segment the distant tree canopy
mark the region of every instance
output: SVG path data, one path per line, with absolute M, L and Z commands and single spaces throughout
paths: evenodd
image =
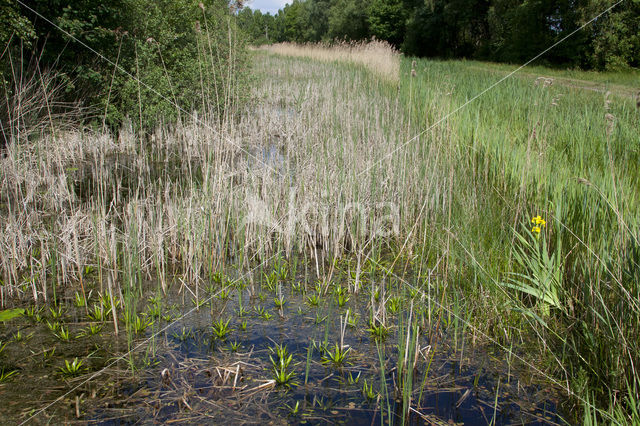
M 100 0 L 0 0 L 0 48 L 2 56 L 0 63 L 0 91 L 10 96 L 17 88 L 11 81 L 16 72 L 23 73 L 35 72 L 36 65 L 40 70 L 53 70 L 67 100 L 81 100 L 101 118 L 106 110 L 108 123 L 118 125 L 128 115 L 135 124 L 141 121 L 150 127 L 160 120 L 171 120 L 180 115 L 180 109 L 190 112 L 204 106 L 219 110 L 229 103 L 231 97 L 223 91 L 228 87 L 225 79 L 237 77 L 242 66 L 242 44 L 236 29 L 236 11 L 242 8 L 241 2 L 225 0 L 112 0 L 107 2 Z M 228 72 L 228 67 L 235 67 L 233 72 Z M 250 36 L 256 40 L 257 33 Z
M 386 40 L 410 55 L 449 58 L 468 58 L 512 62 L 524 62 L 534 57 L 548 47 L 561 40 L 613 4 L 613 0 L 373 0 L 294 0 L 275 15 L 267 14 L 245 8 L 240 13 L 240 26 L 246 30 L 251 41 L 258 44 L 287 41 L 302 42 L 341 40 L 360 40 L 372 37 Z M 552 65 L 568 65 L 591 69 L 613 69 L 640 66 L 640 0 L 626 0 L 613 9 L 564 41 L 541 58 L 542 62 Z

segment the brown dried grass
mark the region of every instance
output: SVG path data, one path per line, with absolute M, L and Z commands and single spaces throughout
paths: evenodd
M 356 42 L 340 42 L 331 44 L 319 43 L 296 44 L 287 42 L 263 46 L 259 49 L 280 55 L 286 56 L 303 57 L 326 62 L 346 62 L 363 65 L 368 69 L 388 80 L 394 82 L 398 82 L 400 71 L 400 54 L 395 48 L 385 41 L 375 40 Z

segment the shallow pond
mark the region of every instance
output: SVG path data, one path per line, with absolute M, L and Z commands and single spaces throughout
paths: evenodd
M 16 371 L 0 383 L 0 416 L 11 422 L 57 423 L 66 422 L 115 424 L 130 423 L 289 423 L 400 424 L 403 420 L 410 424 L 565 424 L 558 412 L 560 393 L 519 365 L 514 357 L 485 344 L 472 343 L 471 336 L 445 316 L 429 312 L 424 299 L 392 285 L 364 283 L 356 292 L 339 279 L 328 283 L 277 279 L 273 275 L 257 277 L 253 284 L 219 278 L 206 290 L 200 285 L 198 308 L 187 285 L 175 284 L 167 295 L 158 296 L 150 290 L 137 302 L 137 313 L 125 321 L 121 306 L 117 306 L 120 332 L 116 338 L 108 300 L 93 291 L 86 309 L 69 296 L 60 302 L 61 309 L 50 306 L 27 310 L 27 316 L 1 324 L 0 334 L 6 345 L 0 357 L 4 374 Z M 78 371 L 70 371 L 76 357 L 82 363 Z

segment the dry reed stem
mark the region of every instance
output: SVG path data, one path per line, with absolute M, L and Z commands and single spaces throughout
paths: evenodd
M 254 89 L 253 98 L 261 100 L 253 104 L 230 127 L 186 117 L 180 126 L 160 126 L 146 140 L 126 126 L 117 134 L 81 130 L 59 131 L 9 145 L 6 158 L 0 158 L 0 271 L 3 280 L 2 295 L 44 297 L 47 286 L 44 277 L 70 290 L 88 265 L 98 271 L 99 288 L 103 292 L 109 287 L 115 298 L 119 297 L 124 276 L 159 277 L 164 289 L 172 279 L 165 275 L 177 270 L 190 290 L 198 295 L 201 281 L 227 263 L 230 255 L 243 260 L 244 265 L 282 250 L 286 256 L 309 249 L 319 271 L 325 258 L 339 256 L 349 250 L 370 250 L 380 228 L 390 226 L 388 201 L 403 212 L 396 230 L 405 229 L 417 218 L 416 201 L 426 202 L 426 212 L 437 210 L 448 197 L 441 169 L 443 144 L 427 143 L 406 166 L 389 161 L 361 176 L 373 159 L 382 158 L 410 136 L 397 97 L 385 95 L 388 86 L 368 81 L 366 73 L 330 63 L 299 61 L 289 63 L 272 54 L 257 58 L 256 71 L 266 76 Z M 443 137 L 434 131 L 433 142 Z M 247 151 L 263 160 L 256 161 Z M 37 255 L 41 247 L 48 252 Z
M 387 42 L 374 39 L 367 42 L 343 42 L 331 44 L 319 43 L 296 44 L 287 42 L 263 46 L 259 49 L 273 53 L 286 56 L 303 57 L 328 62 L 338 61 L 364 65 L 368 69 L 374 73 L 392 82 L 398 82 L 400 71 L 400 53 Z

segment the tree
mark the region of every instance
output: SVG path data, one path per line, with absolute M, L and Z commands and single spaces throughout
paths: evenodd
M 14 0 L 0 0 L 0 20 L 3 24 L 0 28 L 0 46 L 4 49 L 12 38 L 25 42 L 28 44 L 35 39 L 36 34 L 32 24 L 25 16 L 21 14 L 16 1 Z
M 380 39 L 385 40 L 396 46 L 401 46 L 404 37 L 405 27 L 405 12 L 403 6 L 402 0 L 372 0 L 369 7 L 368 14 L 368 20 L 371 34 Z
M 487 20 L 488 0 L 455 0 L 451 1 L 437 0 L 428 5 L 423 3 L 416 6 L 415 11 L 408 20 L 405 40 L 403 48 L 406 53 L 422 56 L 457 57 L 483 57 L 488 38 L 489 28 Z
M 593 28 L 593 43 L 590 55 L 590 64 L 598 69 L 618 69 L 631 67 L 640 67 L 640 0 L 635 0 L 622 3 L 610 13 L 595 22 Z M 601 1 L 595 2 L 601 10 L 604 6 Z
M 368 38 L 370 34 L 369 29 L 367 8 L 362 7 L 362 3 L 358 0 L 336 0 L 331 7 L 329 11 L 328 22 L 328 39 L 362 40 Z
M 307 0 L 302 3 L 303 7 L 302 11 L 301 20 L 303 24 L 303 40 L 307 42 L 317 42 L 326 37 L 328 29 L 328 17 L 331 6 L 331 0 Z
M 32 0 L 28 6 L 17 6 L 13 0 L 0 0 L 0 17 L 11 25 L 1 27 L 0 37 L 33 41 L 26 51 L 18 52 L 19 47 L 15 42 L 6 53 L 18 57 L 32 57 L 40 70 L 54 69 L 56 77 L 56 86 L 62 87 L 63 101 L 81 100 L 101 119 L 106 112 L 108 122 L 117 127 L 126 116 L 144 114 L 133 122 L 150 127 L 160 120 L 177 118 L 182 110 L 190 111 L 206 104 L 219 111 L 236 98 L 222 92 L 231 86 L 222 80 L 241 78 L 243 57 L 240 41 L 237 37 L 233 12 L 239 4 L 225 0 L 157 0 L 149 3 L 138 0 Z M 11 95 L 11 84 L 1 87 L 3 98 Z M 0 68 L 4 79 L 12 75 Z M 36 72 L 25 68 L 24 72 Z

